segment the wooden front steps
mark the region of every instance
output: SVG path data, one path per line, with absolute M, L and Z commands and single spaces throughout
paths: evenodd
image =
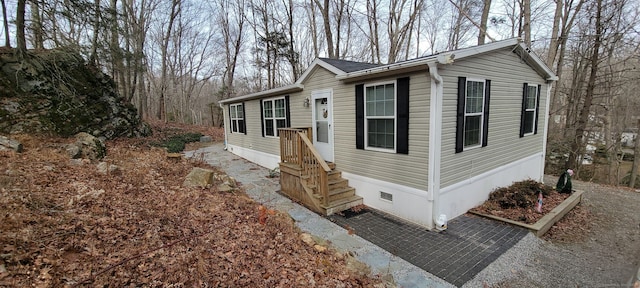
M 319 191 L 319 184 L 311 183 L 310 175 L 305 175 L 304 171 L 299 165 L 291 163 L 280 163 L 280 173 L 281 191 L 290 198 L 302 204 L 312 210 L 323 215 L 329 215 L 346 210 L 363 203 L 362 197 L 356 195 L 354 188 L 349 186 L 347 179 L 342 178 L 341 171 L 337 170 L 335 163 L 327 163 L 331 171 L 327 172 L 328 195 L 326 203 L 324 197 Z

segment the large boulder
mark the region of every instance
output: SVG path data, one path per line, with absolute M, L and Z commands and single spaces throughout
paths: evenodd
M 67 137 L 86 131 L 95 136 L 108 139 L 148 135 L 151 131 L 148 125 L 141 121 L 135 108 L 125 99 L 119 95 L 113 80 L 97 68 L 89 64 L 75 51 L 68 49 L 61 49 L 29 51 L 23 60 L 19 60 L 12 49 L 0 50 L 0 133 L 40 133 L 57 135 Z
M 4 136 L 0 136 L 0 151 L 5 150 L 13 150 L 17 152 L 22 152 L 23 148 L 23 145 L 18 141 Z
M 201 187 L 203 188 L 210 187 L 213 181 L 214 170 L 213 170 L 196 167 L 191 170 L 191 171 L 184 180 L 183 185 L 185 187 Z
M 74 159 L 80 158 L 84 159 L 88 159 L 92 161 L 97 161 L 103 159 L 106 155 L 106 148 L 104 143 L 98 138 L 85 132 L 81 132 L 76 135 L 76 142 L 72 144 L 67 145 L 65 148 L 71 158 Z

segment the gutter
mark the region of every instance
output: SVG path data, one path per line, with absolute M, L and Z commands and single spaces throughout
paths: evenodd
M 438 220 L 440 213 L 439 205 L 440 187 L 441 152 L 442 138 L 442 113 L 443 91 L 443 79 L 438 72 L 438 64 L 449 64 L 453 62 L 453 58 L 449 57 L 438 57 L 438 62 L 429 62 L 428 64 L 431 81 L 430 121 L 429 138 L 429 157 L 428 190 L 430 191 L 428 201 L 432 202 L 432 222 L 436 229 L 446 229 L 446 220 L 442 223 Z
M 271 96 L 278 96 L 290 93 L 298 92 L 303 90 L 304 85 L 297 83 L 291 85 L 280 87 L 268 90 L 262 91 L 238 97 L 235 97 L 223 100 L 218 103 L 222 104 L 233 103 L 249 100 L 268 97 Z

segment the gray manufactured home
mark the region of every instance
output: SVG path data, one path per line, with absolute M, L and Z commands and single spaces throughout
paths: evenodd
M 319 213 L 330 214 L 362 203 L 431 229 L 436 227 L 439 214 L 452 219 L 487 200 L 490 190 L 526 179 L 542 180 L 544 168 L 550 87 L 557 78 L 551 70 L 518 39 L 511 39 L 386 65 L 379 65 L 332 59 L 316 59 L 295 84 L 220 101 L 224 110 L 226 145 L 228 151 L 270 169 L 280 167 L 282 192 Z

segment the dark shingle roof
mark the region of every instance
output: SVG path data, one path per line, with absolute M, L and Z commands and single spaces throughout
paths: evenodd
M 369 63 L 359 62 L 344 60 L 324 58 L 319 59 L 347 73 L 376 67 L 381 65 Z

